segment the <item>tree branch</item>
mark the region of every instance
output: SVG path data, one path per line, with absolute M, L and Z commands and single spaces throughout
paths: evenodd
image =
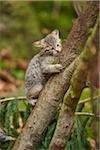
M 88 33 L 91 27 L 93 27 L 98 14 L 98 3 L 91 1 L 89 5 L 86 9 L 83 14 L 79 16 L 79 17 L 76 21 L 69 36 L 67 41 L 65 42 L 64 47 L 62 51 L 60 61 L 63 63 L 67 62 L 66 63 L 67 67 L 71 62 L 72 62 L 72 63 L 70 66 L 60 73 L 51 77 L 44 88 L 40 95 L 37 103 L 34 109 L 30 115 L 25 126 L 21 135 L 15 144 L 13 148 L 13 150 L 27 150 L 25 149 L 32 150 L 36 150 L 38 145 L 42 138 L 44 132 L 48 125 L 52 119 L 56 111 L 61 99 L 64 95 L 69 86 L 71 77 L 75 68 L 77 63 L 77 58 L 73 63 L 72 61 L 77 57 L 78 54 L 80 54 L 80 51 L 83 47 L 88 37 Z
M 82 50 L 85 45 L 85 43 L 89 34 L 90 34 L 90 31 L 96 21 L 96 19 L 99 14 L 99 3 L 98 1 L 93 2 L 92 0 L 92 2 L 88 1 L 86 6 L 83 8 L 85 8 L 80 14 L 74 23 L 73 27 L 65 43 L 64 44 L 63 49 L 60 56 L 60 60 L 63 64 L 66 60 L 67 62 L 68 64 L 73 61 L 73 57 L 75 57 L 75 55 L 79 54 Z M 68 60 L 70 59 L 70 61 L 67 61 Z
M 86 47 L 81 56 L 81 59 L 79 65 L 75 71 L 73 75 L 71 80 L 71 84 L 69 88 L 64 97 L 64 102 L 63 102 L 61 110 L 59 116 L 55 132 L 49 147 L 49 150 L 63 150 L 65 146 L 66 142 L 71 134 L 73 128 L 74 122 L 74 112 L 78 103 L 79 99 L 81 95 L 81 93 L 84 88 L 86 84 L 86 82 L 87 76 L 91 61 L 95 55 L 90 49 L 91 46 L 96 33 L 98 24 L 96 22 L 96 24 L 92 33 L 91 37 L 89 37 L 86 46 L 87 44 L 89 48 Z

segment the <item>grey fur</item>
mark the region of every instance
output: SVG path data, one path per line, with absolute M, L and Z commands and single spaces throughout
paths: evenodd
M 26 72 L 25 79 L 25 90 L 28 102 L 34 106 L 39 95 L 39 94 L 43 88 L 49 78 L 50 78 L 51 74 L 60 72 L 62 68 L 62 66 L 63 65 L 59 64 L 59 52 L 60 52 L 62 47 L 61 45 L 61 41 L 59 37 L 59 32 L 58 30 L 54 30 L 53 32 L 48 35 L 43 39 L 34 43 L 35 46 L 40 47 L 41 47 L 41 52 L 34 56 L 30 62 Z

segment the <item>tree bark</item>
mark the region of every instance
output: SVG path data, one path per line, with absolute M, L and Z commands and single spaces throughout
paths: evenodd
M 80 97 L 82 91 L 86 85 L 86 82 L 89 69 L 91 65 L 91 60 L 96 57 L 95 56 L 96 50 L 95 53 L 91 51 L 91 47 L 93 44 L 93 40 L 95 37 L 95 36 L 97 29 L 97 22 L 92 33 L 93 34 L 89 38 L 87 42 L 88 47 L 88 49 L 86 45 L 86 48 L 83 52 L 81 56 L 80 62 L 79 65 L 75 71 L 73 75 L 71 80 L 71 84 L 69 88 L 64 97 L 64 101 L 60 112 L 56 128 L 55 132 L 49 147 L 49 150 L 63 150 L 67 141 L 70 136 L 72 131 L 73 131 L 74 119 L 74 113 Z
M 98 13 L 98 3 L 96 2 L 91 1 L 88 6 L 75 22 L 75 23 L 70 34 L 69 33 L 68 39 L 65 43 L 63 49 L 61 53 L 60 61 L 67 66 L 69 65 L 69 67 L 62 71 L 62 72 L 51 77 L 45 86 L 39 97 L 38 101 L 34 109 L 30 115 L 24 128 L 20 136 L 16 142 L 13 148 L 13 150 L 37 150 L 37 147 L 41 140 L 44 132 L 52 119 L 54 115 L 54 114 L 57 110 L 57 108 L 61 100 L 69 86 L 71 77 L 75 68 L 77 63 L 77 59 L 73 62 L 72 61 L 80 54 L 80 51 L 83 47 L 88 37 L 89 30 L 94 26 Z M 71 62 L 72 62 L 72 64 L 70 64 Z

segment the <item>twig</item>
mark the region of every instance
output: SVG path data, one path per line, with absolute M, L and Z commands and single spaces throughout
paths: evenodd
M 10 101 L 15 100 L 26 100 L 26 96 L 17 96 L 19 97 L 15 96 L 17 97 L 4 97 L 0 98 L 0 102 Z M 91 99 L 89 98 L 79 101 L 78 105 L 84 103 L 91 101 Z M 96 96 L 93 98 L 93 100 L 97 100 L 95 99 L 100 98 L 100 95 Z
M 26 97 L 24 96 L 20 96 L 16 97 L 8 97 L 4 98 L 6 97 L 0 98 L 0 102 L 10 101 L 15 100 L 26 100 Z
M 91 100 L 91 98 L 87 98 L 87 99 L 82 100 L 78 102 L 78 106 L 79 105 L 83 103 L 90 102 Z M 99 98 L 100 98 L 100 95 L 96 95 L 98 96 L 93 97 L 93 100 L 95 100 Z
M 89 116 L 94 117 L 96 115 L 94 113 L 84 112 L 75 112 L 75 115 L 78 116 Z

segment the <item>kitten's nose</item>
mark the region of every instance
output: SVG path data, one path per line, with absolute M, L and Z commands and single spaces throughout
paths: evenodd
M 56 52 L 59 53 L 61 51 L 57 49 L 56 48 Z
M 61 47 L 56 47 L 56 51 L 59 52 L 61 51 L 62 47 L 60 46 Z

